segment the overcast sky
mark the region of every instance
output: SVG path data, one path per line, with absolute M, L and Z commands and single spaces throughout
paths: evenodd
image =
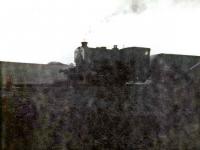
M 57 61 L 65 63 L 73 62 L 74 49 L 80 45 L 80 42 L 85 40 L 89 42 L 89 46 L 94 47 L 106 46 L 109 48 L 116 44 L 120 48 L 130 46 L 135 46 L 150 47 L 152 50 L 151 54 L 162 53 L 172 53 L 196 55 L 200 55 L 200 0 L 0 0 L 0 61 L 7 61 L 41 63 L 47 63 L 51 61 Z

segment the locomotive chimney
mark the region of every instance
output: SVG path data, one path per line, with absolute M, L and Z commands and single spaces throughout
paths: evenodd
M 113 50 L 118 50 L 118 49 L 117 45 L 114 45 L 113 48 Z
M 82 46 L 83 47 L 87 47 L 88 42 L 81 42 Z

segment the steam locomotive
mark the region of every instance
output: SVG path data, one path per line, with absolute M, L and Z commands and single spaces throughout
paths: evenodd
M 142 82 L 146 80 L 149 74 L 150 62 L 150 48 L 135 47 L 131 47 L 120 49 L 118 49 L 116 45 L 111 49 L 107 49 L 106 47 L 102 47 L 92 48 L 88 47 L 87 42 L 82 42 L 82 45 L 75 50 L 74 55 L 74 59 L 76 66 L 68 69 L 65 73 L 67 74 L 68 79 L 82 83 L 99 84 L 117 84 L 121 85 L 128 81 L 140 81 Z

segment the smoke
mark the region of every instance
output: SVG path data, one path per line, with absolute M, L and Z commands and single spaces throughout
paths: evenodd
M 130 10 L 135 13 L 140 13 L 144 11 L 148 8 L 148 3 L 150 2 L 145 2 L 145 0 L 132 0 L 130 3 Z
M 179 5 L 177 6 L 192 7 L 190 6 L 195 7 L 199 7 L 200 5 L 200 0 L 169 0 L 165 1 L 161 0 L 125 0 L 125 2 L 129 7 L 128 6 L 129 10 L 128 11 L 132 13 L 140 14 L 141 13 L 145 12 L 147 10 L 155 8 L 159 8 L 160 6 L 160 4 L 167 5 L 165 6 L 170 5 L 171 7 L 175 6 Z M 121 8 L 123 10 L 127 8 Z M 125 12 L 127 12 L 126 10 Z
M 200 0 L 169 0 L 165 1 L 161 0 L 118 0 L 118 1 L 120 5 L 111 13 L 104 17 L 101 21 L 101 22 L 106 23 L 110 22 L 112 19 L 117 17 L 121 15 L 133 14 L 137 15 L 141 15 L 141 14 L 146 12 L 147 11 L 153 12 L 154 11 L 159 11 L 163 9 L 169 8 L 169 9 L 179 6 L 177 7 L 184 8 L 195 8 L 200 7 Z

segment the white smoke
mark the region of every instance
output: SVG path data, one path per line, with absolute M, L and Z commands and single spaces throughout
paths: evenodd
M 150 9 L 158 9 L 162 6 L 165 5 L 165 7 L 169 7 L 167 6 L 173 7 L 178 5 L 179 6 L 183 6 L 188 8 L 195 7 L 199 7 L 200 5 L 200 0 L 117 0 L 120 1 L 124 1 L 121 3 L 121 7 L 118 8 L 117 12 L 113 13 L 114 14 L 119 14 L 119 12 L 123 13 L 123 12 L 127 13 L 128 12 L 137 13 L 139 14 L 144 12 Z
M 153 53 L 158 53 L 162 52 L 167 53 L 176 53 L 185 54 L 200 55 L 199 51 L 200 49 L 198 40 L 200 37 L 200 29 L 199 31 L 200 22 L 196 19 L 200 17 L 200 9 L 199 11 L 200 4 L 200 0 L 118 0 L 118 2 L 121 2 L 119 6 L 115 8 L 113 12 L 103 17 L 99 24 L 98 23 L 93 26 L 93 29 L 90 35 L 91 42 L 97 45 L 105 44 L 111 47 L 113 43 L 114 44 L 119 44 L 119 47 L 128 46 L 140 46 L 149 47 L 153 49 Z M 95 42 L 95 38 L 101 39 L 101 41 Z

